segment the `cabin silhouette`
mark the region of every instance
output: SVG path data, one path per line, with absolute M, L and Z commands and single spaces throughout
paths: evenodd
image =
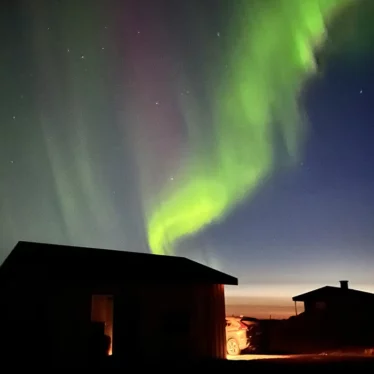
M 297 303 L 300 302 L 304 303 L 304 311 L 296 317 L 295 322 L 299 333 L 315 341 L 315 344 L 329 344 L 332 348 L 348 346 L 370 346 L 374 344 L 374 294 L 349 288 L 348 281 L 344 280 L 340 282 L 340 287 L 326 286 L 291 298 L 295 303 L 295 310 L 297 315 Z
M 368 313 L 371 314 L 374 312 L 374 294 L 349 288 L 348 281 L 340 281 L 340 287 L 327 286 L 293 297 L 292 299 L 295 303 L 300 302 L 304 302 L 304 312 L 308 314 L 321 312 L 333 314 L 336 316 L 349 314 L 350 316 L 358 315 L 362 316 Z
M 4 357 L 31 362 L 45 360 L 67 364 L 73 362 L 84 367 L 98 357 L 98 350 L 94 351 L 92 347 L 94 337 L 106 336 L 110 338 L 107 346 L 114 359 L 126 361 L 176 359 L 182 356 L 184 360 L 226 358 L 224 285 L 238 285 L 238 279 L 186 258 L 109 250 L 26 242 L 19 242 L 0 267 L 0 315 L 2 323 L 0 338 Z

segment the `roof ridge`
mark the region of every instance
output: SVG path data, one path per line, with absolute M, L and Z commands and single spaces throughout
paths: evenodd
M 305 298 L 314 293 L 316 293 L 326 289 L 331 289 L 335 291 L 337 290 L 345 292 L 349 292 L 351 293 L 353 292 L 367 295 L 368 296 L 373 296 L 374 298 L 374 293 L 369 292 L 350 288 L 346 289 L 342 289 L 341 287 L 327 285 L 322 287 L 309 291 L 299 294 L 293 297 L 292 298 L 293 301 L 304 301 L 300 298 L 306 297 Z
M 194 260 L 182 256 L 158 255 L 142 252 L 131 252 L 112 249 L 81 247 L 69 245 L 54 244 L 19 241 L 4 261 L 0 268 L 3 273 L 10 273 L 19 268 L 18 277 L 22 277 L 20 272 L 27 271 L 27 267 L 33 268 L 32 276 L 38 277 L 49 276 L 71 279 L 80 279 L 86 276 L 90 278 L 95 277 L 115 281 L 157 281 L 194 283 L 198 282 L 210 284 L 223 284 L 238 285 L 238 279 L 232 276 Z

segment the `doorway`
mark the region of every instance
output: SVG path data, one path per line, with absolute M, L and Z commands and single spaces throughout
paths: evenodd
M 92 295 L 91 319 L 92 322 L 99 322 L 104 323 L 104 334 L 110 337 L 109 355 L 112 355 L 113 329 L 113 295 Z

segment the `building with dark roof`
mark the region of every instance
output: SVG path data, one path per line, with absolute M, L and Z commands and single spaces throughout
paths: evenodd
M 322 312 L 321 311 L 333 313 L 337 315 L 349 313 L 351 316 L 363 312 L 374 307 L 374 294 L 353 289 L 348 288 L 348 281 L 340 281 L 340 287 L 327 286 L 293 297 L 292 299 L 295 303 L 295 309 L 297 302 L 304 302 L 304 313 Z
M 292 320 L 296 334 L 300 338 L 307 339 L 309 343 L 313 342 L 315 350 L 323 346 L 326 348 L 338 348 L 346 346 L 369 346 L 374 344 L 374 294 L 349 288 L 348 281 L 340 281 L 340 287 L 326 286 L 291 298 L 295 303 L 295 310 L 297 316 L 297 303 L 301 301 L 304 305 L 304 311 Z M 288 336 L 292 335 L 288 330 Z
M 238 279 L 185 258 L 119 251 L 25 242 L 19 242 L 0 268 L 0 311 L 3 324 L 0 339 L 7 348 L 4 356 L 35 360 L 45 357 L 56 362 L 79 362 L 84 366 L 91 360 L 94 352 L 93 343 L 94 338 L 109 336 L 112 342 L 107 347 L 115 359 L 126 360 L 161 360 L 169 357 L 195 360 L 207 358 L 226 358 L 224 285 L 238 285 Z M 100 341 L 105 345 L 106 339 Z

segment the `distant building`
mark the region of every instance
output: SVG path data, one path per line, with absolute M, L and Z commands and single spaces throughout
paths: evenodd
M 19 242 L 0 268 L 0 311 L 1 323 L 0 340 L 2 348 L 2 357 L 16 357 L 20 360 L 33 360 L 46 359 L 55 363 L 79 362 L 85 366 L 92 356 L 92 337 L 109 336 L 112 342 L 110 349 L 115 360 L 157 360 L 182 358 L 193 360 L 226 357 L 224 284 L 237 285 L 238 279 L 185 258 L 108 250 L 23 242 Z
M 292 298 L 295 303 L 295 310 L 297 317 L 292 319 L 292 324 L 294 328 L 297 339 L 303 338 L 314 344 L 314 349 L 322 346 L 336 348 L 334 347 L 353 346 L 366 346 L 374 344 L 374 294 L 348 288 L 348 281 L 340 281 L 340 287 L 335 287 L 327 286 L 296 296 Z M 297 306 L 297 302 L 304 302 L 304 312 L 298 315 Z M 292 335 L 289 329 L 288 336 Z
M 353 316 L 358 314 L 361 315 L 367 312 L 373 313 L 374 309 L 374 294 L 357 290 L 351 289 L 348 286 L 348 281 L 340 281 L 340 287 L 327 286 L 293 297 L 292 299 L 295 303 L 295 310 L 297 315 L 297 302 L 303 302 L 305 313 L 325 312 L 332 313 L 335 315 L 346 314 Z

